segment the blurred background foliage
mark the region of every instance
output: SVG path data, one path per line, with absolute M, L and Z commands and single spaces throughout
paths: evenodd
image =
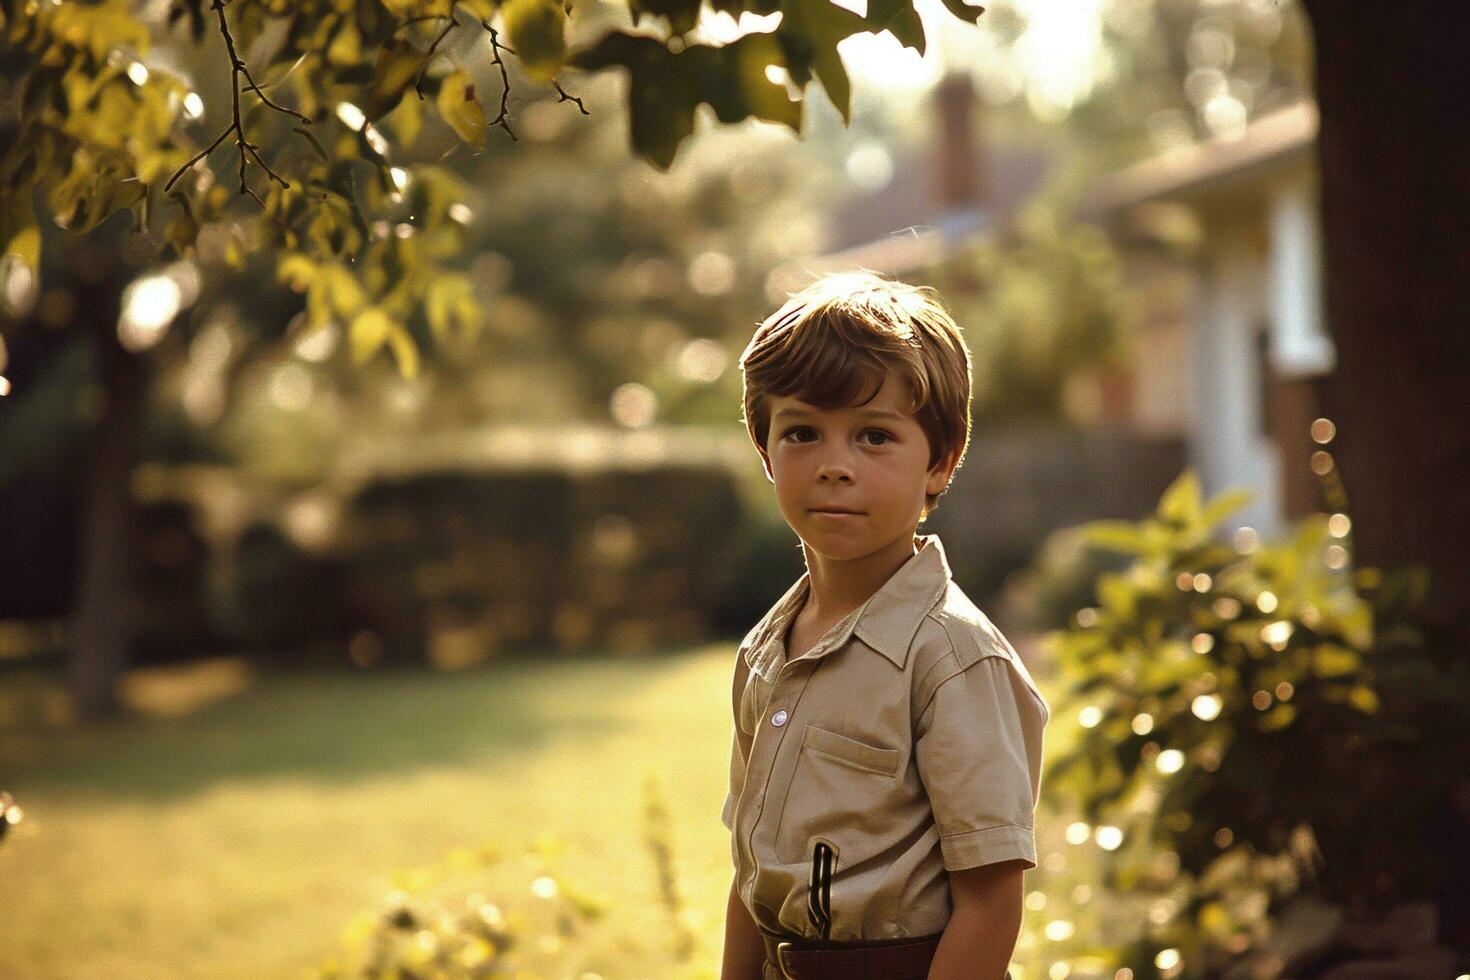
M 1118 367 L 1128 336 L 1125 326 L 1138 316 L 1130 307 L 1120 258 L 1106 234 L 1097 227 L 1072 221 L 1082 170 L 1060 173 L 1027 202 L 1004 233 L 960 244 L 924 275 L 943 295 L 956 297 L 951 306 L 975 352 L 972 414 L 979 425 L 1002 426 L 1026 418 L 1065 418 L 1066 381 L 1084 369 Z

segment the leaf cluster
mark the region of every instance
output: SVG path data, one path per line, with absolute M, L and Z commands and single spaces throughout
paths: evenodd
M 559 963 L 558 951 L 607 914 L 608 901 L 580 889 L 563 874 L 543 868 L 529 884 L 530 899 L 517 902 L 496 901 L 479 891 L 457 894 L 456 882 L 482 879 L 512 856 L 500 845 L 488 844 L 481 847 L 455 849 L 433 865 L 396 872 L 394 890 L 386 896 L 377 913 L 358 916 L 344 930 L 342 952 L 319 964 L 319 977 L 399 978 L 403 977 L 480 978 L 521 976 Z M 527 849 L 545 865 L 562 845 L 556 837 L 544 836 Z
M 663 170 L 670 167 L 703 102 L 724 124 L 756 117 L 800 131 L 803 102 L 791 98 L 786 81 L 803 91 L 814 77 L 847 119 L 851 87 L 836 44 L 855 33 L 886 31 L 922 53 L 925 32 L 909 0 L 875 2 L 864 17 L 827 0 L 715 0 L 715 12 L 782 14 L 777 28 L 718 46 L 690 41 L 701 11 L 699 0 L 627 0 L 634 27 L 651 17 L 667 28 L 655 34 L 613 29 L 582 43 L 580 27 L 600 25 L 600 6 L 545 0 L 171 0 L 161 18 L 124 0 L 0 0 L 1 76 L 17 93 L 0 119 L 0 246 L 7 267 L 39 275 L 46 226 L 88 232 L 117 211 L 130 210 L 135 228 L 165 250 L 246 271 L 255 255 L 304 295 L 312 328 L 332 318 L 348 329 L 357 361 L 388 349 L 407 376 L 419 369 L 418 347 L 448 330 L 475 332 L 483 312 L 453 262 L 464 245 L 465 206 L 445 157 L 485 147 L 488 130 L 499 125 L 511 138 L 509 54 L 527 79 L 554 86 L 560 99 L 589 110 L 558 81 L 565 69 L 622 69 L 629 75 L 628 113 L 633 151 Z M 225 89 L 196 86 L 177 65 L 191 58 L 225 68 Z M 950 13 L 973 24 L 983 9 L 945 0 Z M 483 93 L 498 90 L 499 112 L 491 117 Z M 214 168 L 221 159 L 233 164 L 230 178 Z
M 1185 887 L 1176 916 L 1156 930 L 1161 945 L 1227 957 L 1263 938 L 1264 918 L 1272 903 L 1311 883 L 1338 899 L 1365 892 L 1382 857 L 1362 857 L 1357 810 L 1382 802 L 1367 773 L 1390 777 L 1383 762 L 1405 747 L 1421 754 L 1432 750 L 1418 721 L 1438 682 L 1421 676 L 1394 710 L 1385 710 L 1386 678 L 1425 641 L 1412 618 L 1428 584 L 1421 568 L 1394 572 L 1352 567 L 1347 516 L 1317 514 L 1301 520 L 1280 540 L 1265 542 L 1243 528 L 1230 545 L 1214 538 L 1215 525 L 1250 500 L 1251 492 L 1240 488 L 1203 501 L 1197 474 L 1188 469 L 1165 491 L 1155 512 L 1138 522 L 1103 520 L 1076 529 L 1091 547 L 1128 556 L 1129 565 L 1097 575 L 1094 604 L 1077 611 L 1072 624 L 1045 637 L 1066 691 L 1054 715 L 1074 729 L 1060 736 L 1074 747 L 1048 761 L 1042 793 L 1081 812 L 1088 824 L 1120 827 L 1124 844 L 1110 860 L 1109 885 L 1121 891 L 1164 893 Z

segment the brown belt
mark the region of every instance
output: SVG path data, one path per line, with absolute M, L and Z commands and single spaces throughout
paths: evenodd
M 761 929 L 767 959 L 786 980 L 924 980 L 943 933 L 930 936 L 855 944 L 821 943 L 817 940 L 784 938 L 772 935 Z

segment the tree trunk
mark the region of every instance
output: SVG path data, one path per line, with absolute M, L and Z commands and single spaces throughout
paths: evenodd
M 1428 615 L 1435 650 L 1447 657 L 1464 658 L 1470 648 L 1470 509 L 1465 505 L 1470 486 L 1470 128 L 1463 119 L 1466 84 L 1465 38 L 1470 35 L 1470 6 L 1449 2 L 1387 5 L 1304 0 L 1315 34 L 1327 315 L 1338 352 L 1337 368 L 1320 386 L 1324 413 L 1338 428 L 1329 446 L 1347 492 L 1357 563 L 1387 569 L 1409 563 L 1425 564 L 1431 576 Z M 1441 935 L 1456 943 L 1470 943 L 1470 891 L 1464 886 L 1466 854 L 1461 846 L 1445 851 L 1447 889 L 1440 895 Z M 1395 833 L 1393 826 L 1368 827 L 1369 832 Z
M 1338 431 L 1329 447 L 1346 485 L 1358 563 L 1386 568 L 1410 562 L 1425 563 L 1431 572 L 1431 615 L 1459 651 L 1470 647 L 1470 509 L 1465 505 L 1470 481 L 1470 128 L 1463 120 L 1463 101 L 1470 75 L 1464 59 L 1470 8 L 1456 3 L 1363 4 L 1305 0 L 1315 33 L 1327 314 L 1338 353 L 1337 368 L 1322 386 L 1324 409 Z
M 134 566 L 137 558 L 136 523 L 130 484 L 131 471 L 138 458 L 147 389 L 147 360 L 122 348 L 117 337 L 120 285 L 110 277 L 83 287 L 79 315 L 86 322 L 77 325 L 93 336 L 103 397 L 99 417 L 92 431 L 81 525 L 77 599 L 69 632 L 71 655 L 70 686 L 76 708 L 82 720 L 98 720 L 117 713 L 115 684 L 125 666 L 136 627 Z

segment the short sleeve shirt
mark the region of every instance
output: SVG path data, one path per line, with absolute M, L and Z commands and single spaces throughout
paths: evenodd
M 833 853 L 828 896 L 830 941 L 892 939 L 941 933 L 953 912 L 947 872 L 1015 859 L 1036 866 L 1033 814 L 1039 794 L 1043 733 L 1051 711 L 1012 645 L 954 582 L 938 535 L 916 535 L 917 550 L 868 601 L 832 627 L 808 652 L 788 660 L 786 630 L 806 599 L 810 576 L 806 572 L 744 638 L 738 653 L 751 668 L 739 702 L 723 821 L 731 831 L 736 890 L 759 927 L 771 933 L 818 937 L 808 909 L 814 850 L 823 841 Z

